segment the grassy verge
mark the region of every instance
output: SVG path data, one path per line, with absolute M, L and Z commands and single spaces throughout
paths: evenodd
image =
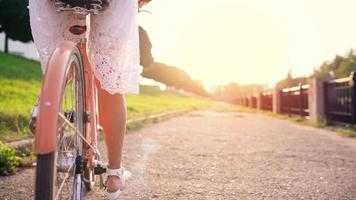
M 7 142 L 32 137 L 27 127 L 28 122 L 30 117 L 29 113 L 34 103 L 39 92 L 40 84 L 42 77 L 39 63 L 35 61 L 12 55 L 8 55 L 0 52 L 0 137 L 0 141 Z M 149 86 L 142 86 L 140 89 L 140 95 L 128 95 L 126 98 L 127 102 L 128 118 L 131 119 L 173 110 L 182 109 L 189 109 L 197 107 L 208 106 L 210 102 L 198 98 L 183 96 L 172 92 L 162 91 L 157 88 Z
M 175 93 L 171 92 L 163 91 L 157 88 L 149 86 L 140 86 L 140 95 L 130 95 L 126 96 L 127 103 L 128 117 L 130 119 L 134 119 L 139 117 L 148 116 L 154 114 L 180 109 L 189 109 L 203 107 L 207 106 L 211 103 L 209 101 L 201 99 L 194 97 L 185 96 Z
M 38 62 L 11 55 L 0 53 L 0 100 L 0 140 L 6 141 L 29 137 L 29 132 L 26 126 L 28 122 L 30 109 L 35 100 L 40 87 L 41 75 L 40 67 Z

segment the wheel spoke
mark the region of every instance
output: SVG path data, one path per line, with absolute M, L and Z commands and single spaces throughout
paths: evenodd
M 65 181 L 69 178 L 70 174 L 68 173 L 67 173 L 62 182 L 60 186 L 57 191 L 57 195 L 56 195 L 55 199 L 58 199 L 65 184 Z M 76 165 L 72 165 L 68 172 L 72 171 L 73 170 L 73 166 L 74 166 Z
M 90 142 L 85 138 L 82 135 L 74 126 L 70 123 L 62 113 L 59 113 L 59 115 L 64 121 L 68 126 L 69 127 L 74 130 L 77 135 L 78 136 L 93 150 L 95 154 L 100 155 L 100 154 L 96 148 L 92 146 Z
M 58 134 L 57 153 L 58 157 L 57 166 L 57 177 L 56 194 L 55 192 L 56 199 L 71 199 L 77 187 L 75 180 L 76 163 L 75 162 L 76 157 L 82 154 L 83 140 L 78 140 L 78 135 L 82 137 L 84 124 L 80 124 L 82 118 L 82 114 L 84 110 L 83 101 L 84 100 L 83 93 L 83 86 L 81 87 L 82 82 L 78 81 L 77 70 L 76 65 L 72 65 L 68 72 L 62 98 L 61 108 L 59 113 L 58 126 Z

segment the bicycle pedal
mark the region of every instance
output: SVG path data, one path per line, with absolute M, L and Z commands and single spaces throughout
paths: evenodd
M 94 170 L 94 174 L 97 175 L 101 175 L 105 173 L 106 173 L 106 167 L 107 169 L 106 165 L 100 162 L 99 162 L 95 165 Z
M 102 133 L 103 131 L 103 127 L 98 124 L 97 127 L 98 132 Z
M 73 110 L 68 110 L 70 111 L 66 111 L 65 110 L 64 115 L 69 122 L 74 123 L 75 117 L 75 111 Z
M 37 118 L 39 111 L 39 101 L 38 98 L 35 104 L 31 110 L 30 114 L 31 118 L 29 124 L 29 128 L 32 134 L 35 134 L 36 130 L 36 124 Z
M 89 123 L 91 120 L 90 114 L 91 116 L 90 112 L 84 112 L 83 115 L 83 122 L 85 123 Z
M 30 121 L 28 127 L 29 125 L 29 129 L 32 134 L 35 134 L 36 130 L 36 122 L 37 118 L 36 117 L 32 117 Z

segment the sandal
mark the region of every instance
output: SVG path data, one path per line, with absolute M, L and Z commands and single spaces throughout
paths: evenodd
M 121 184 L 119 188 L 116 192 L 110 192 L 106 191 L 106 195 L 108 200 L 117 200 L 125 186 L 126 181 L 131 177 L 131 173 L 123 168 L 122 166 L 121 168 L 117 169 L 113 169 L 107 168 L 107 172 L 106 170 L 107 176 L 115 176 L 120 178 Z

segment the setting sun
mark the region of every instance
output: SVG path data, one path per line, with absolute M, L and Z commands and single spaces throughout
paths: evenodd
M 148 32 L 153 44 L 153 55 L 157 61 L 176 66 L 186 71 L 195 79 L 199 80 L 208 88 L 215 85 L 231 82 L 244 83 L 257 83 L 273 85 L 285 76 L 290 69 L 294 76 L 307 76 L 324 61 L 332 59 L 337 54 L 343 55 L 349 50 L 356 46 L 356 29 L 354 25 L 354 10 L 356 2 L 351 0 L 331 1 L 318 0 L 314 1 L 303 0 L 299 1 L 274 0 L 270 1 L 246 0 L 225 0 L 221 1 L 205 0 L 191 1 L 187 0 L 175 1 L 166 1 L 158 0 L 144 8 L 154 14 L 151 14 L 141 13 L 140 23 Z

